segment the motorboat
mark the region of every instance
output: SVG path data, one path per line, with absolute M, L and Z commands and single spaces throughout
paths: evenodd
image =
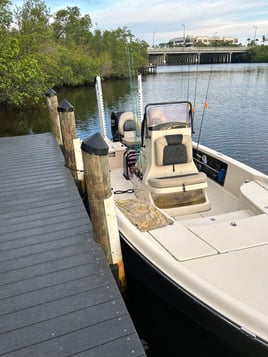
M 193 109 L 190 101 L 177 101 L 175 102 L 153 103 L 146 104 L 142 120 L 133 112 L 113 113 L 111 119 L 113 138 L 108 140 L 110 173 L 118 226 L 124 254 L 125 264 L 129 265 L 135 274 L 173 306 L 181 310 L 207 329 L 227 340 L 234 347 L 245 353 L 257 356 L 268 355 L 268 177 L 263 173 L 219 152 L 193 141 Z

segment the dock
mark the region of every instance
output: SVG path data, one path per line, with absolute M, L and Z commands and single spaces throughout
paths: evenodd
M 41 356 L 52 357 L 79 356 L 110 357 L 145 356 L 145 352 L 101 248 L 93 239 L 92 227 L 88 215 L 69 170 L 64 165 L 64 158 L 52 134 L 48 133 L 14 137 L 0 138 L 0 294 L 0 356 L 37 357 Z
M 146 73 L 149 74 L 156 74 L 157 72 L 157 65 L 155 64 L 150 63 L 147 67 L 146 69 Z

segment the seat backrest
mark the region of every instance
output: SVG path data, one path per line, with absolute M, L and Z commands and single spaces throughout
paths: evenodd
M 131 120 L 129 119 L 125 121 L 123 127 L 124 132 L 131 131 L 135 131 L 136 129 L 136 122 L 135 124 L 134 120 Z
M 188 163 L 192 161 L 192 141 L 190 136 L 186 135 L 178 134 L 168 135 L 156 139 L 155 144 L 155 162 L 157 166 L 163 166 L 170 165 L 183 164 Z
M 126 131 L 127 132 L 134 131 L 138 130 L 139 132 L 140 128 L 140 122 L 137 118 L 135 114 L 132 112 L 126 112 L 122 113 L 119 119 L 118 126 L 118 131 L 121 136 L 124 136 Z

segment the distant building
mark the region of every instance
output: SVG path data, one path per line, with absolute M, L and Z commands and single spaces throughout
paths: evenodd
M 192 46 L 191 40 L 189 36 L 184 37 L 180 37 L 174 38 L 170 40 L 169 39 L 169 44 L 172 46 L 176 47 L 177 46 L 182 46 L 184 45 L 188 47 Z
M 196 46 L 194 45 L 199 44 L 210 45 L 211 43 L 220 42 L 227 42 L 231 44 L 238 45 L 238 38 L 230 37 L 209 36 L 185 36 L 185 39 L 184 37 L 180 37 L 174 38 L 169 41 L 169 44 L 171 44 L 171 46 L 183 46 L 183 45 L 187 47 Z

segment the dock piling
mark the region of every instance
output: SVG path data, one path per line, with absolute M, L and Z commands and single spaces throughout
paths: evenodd
M 76 132 L 75 118 L 74 113 L 74 109 L 72 105 L 65 99 L 64 99 L 58 107 L 61 131 L 64 148 L 65 163 L 67 167 L 71 170 L 73 178 L 77 180 L 77 172 L 74 147 L 73 142 L 74 139 L 77 139 Z
M 81 144 L 85 175 L 85 180 L 87 191 L 91 220 L 93 227 L 94 238 L 103 248 L 108 264 L 113 267 L 117 265 L 118 276 L 117 279 L 121 292 L 125 289 L 126 282 L 120 243 L 119 232 L 115 212 L 114 200 L 112 195 L 110 177 L 108 158 L 108 146 L 102 137 L 100 133 L 96 133 L 82 141 L 82 146 Z
M 59 117 L 57 109 L 58 108 L 58 104 L 57 93 L 51 88 L 49 89 L 48 89 L 46 93 L 47 101 L 51 123 L 51 126 L 52 132 L 57 141 L 58 144 L 61 145 L 63 144 L 62 139 L 60 124 Z

